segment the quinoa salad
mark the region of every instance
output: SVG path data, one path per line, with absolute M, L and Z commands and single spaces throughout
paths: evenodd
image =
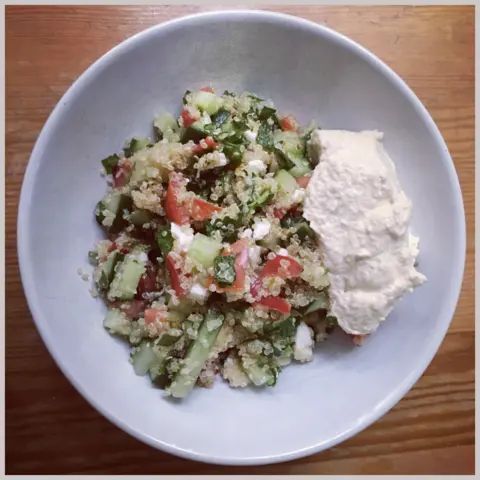
M 109 309 L 103 325 L 111 334 L 123 338 L 131 347 L 130 360 L 137 375 L 146 375 L 169 395 L 179 398 L 187 397 L 195 385 L 210 388 L 219 375 L 232 387 L 262 387 L 275 385 L 282 370 L 291 363 L 312 361 L 315 344 L 324 341 L 337 325 L 337 319 L 329 314 L 329 281 L 315 233 L 303 214 L 305 193 L 314 166 L 307 144 L 314 126 L 302 128 L 293 116 L 280 116 L 272 104 L 250 93 L 217 93 L 208 87 L 184 94 L 182 110 L 178 118 L 164 112 L 153 121 L 153 138 L 134 138 L 127 142 L 122 152 L 105 158 L 102 163 L 109 189 L 95 208 L 96 219 L 107 235 L 89 254 L 94 270 L 95 294 L 103 299 Z

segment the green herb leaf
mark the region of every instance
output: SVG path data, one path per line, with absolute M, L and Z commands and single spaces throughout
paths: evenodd
M 234 120 L 233 119 L 232 124 L 234 128 L 237 133 L 242 133 L 248 130 L 249 129 L 248 125 L 244 122 L 240 120 Z
M 253 101 L 258 102 L 262 102 L 265 100 L 253 94 L 249 93 L 248 92 L 247 96 L 253 100 Z
M 234 267 L 236 255 L 224 255 L 219 254 L 214 261 L 214 275 L 216 283 L 221 287 L 226 287 L 231 285 L 235 282 L 236 278 L 236 272 Z
M 162 227 L 158 229 L 156 236 L 156 241 L 158 246 L 161 251 L 164 259 L 172 249 L 174 240 L 169 226 L 165 226 L 167 227 Z
M 132 156 L 137 152 L 143 149 L 143 148 L 152 147 L 153 145 L 151 144 L 149 139 L 145 137 L 146 138 L 132 138 L 128 144 L 124 149 L 124 153 L 127 158 Z
M 267 121 L 263 121 L 260 126 L 257 135 L 256 139 L 257 143 L 261 145 L 266 151 L 270 152 L 274 151 L 274 147 L 273 130 L 274 130 L 273 125 L 270 125 Z
M 95 251 L 89 251 L 88 254 L 88 258 L 92 261 L 96 262 L 98 259 L 98 253 Z
M 232 165 L 237 166 L 241 163 L 243 156 L 243 149 L 241 145 L 238 145 L 226 143 L 223 147 L 223 152 Z
M 212 124 L 214 128 L 218 128 L 222 126 L 230 116 L 230 112 L 224 109 L 220 109 L 216 114 L 212 115 L 211 120 L 212 120 Z
M 113 168 L 117 165 L 120 158 L 117 154 L 113 154 L 101 160 L 101 162 L 107 174 L 112 174 Z
M 275 333 L 282 337 L 290 337 L 295 335 L 296 329 L 296 319 L 290 315 L 288 318 L 274 322 L 266 323 L 264 328 L 266 333 Z
M 261 120 L 265 120 L 275 115 L 276 114 L 276 110 L 273 108 L 267 106 L 263 106 L 263 107 L 259 114 L 259 119 Z
M 186 90 L 186 91 L 183 97 L 182 96 L 182 101 L 185 106 L 188 102 L 186 97 L 192 93 L 190 90 Z
M 253 210 L 266 204 L 274 198 L 274 193 L 267 189 L 260 193 L 255 196 L 254 199 L 247 204 L 249 209 Z
M 332 328 L 338 325 L 338 321 L 336 317 L 334 316 L 330 316 L 330 315 L 326 317 L 326 324 L 327 328 Z
M 320 293 L 319 297 L 316 299 L 310 304 L 305 312 L 305 314 L 309 314 L 319 310 L 323 310 L 328 309 L 329 305 L 329 301 L 327 295 L 323 293 Z M 335 318 L 333 317 L 326 317 L 329 318 Z
M 227 216 L 222 218 L 217 219 L 212 222 L 208 221 L 205 222 L 205 226 L 206 234 L 210 237 L 215 231 L 219 231 L 221 235 L 223 240 L 230 243 L 234 243 L 237 239 L 237 232 L 238 228 L 242 225 L 242 217 L 240 216 L 236 219 Z

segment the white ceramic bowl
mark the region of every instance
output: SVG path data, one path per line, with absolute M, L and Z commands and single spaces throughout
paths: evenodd
M 98 410 L 118 426 L 148 444 L 177 455 L 203 461 L 226 464 L 259 464 L 293 459 L 326 449 L 357 433 L 387 412 L 412 386 L 431 361 L 446 332 L 454 312 L 462 280 L 465 249 L 465 228 L 462 198 L 455 170 L 443 139 L 425 108 L 401 79 L 372 54 L 354 42 L 329 29 L 297 18 L 264 12 L 229 12 L 200 14 L 159 25 L 130 38 L 93 64 L 72 86 L 53 111 L 36 144 L 24 179 L 18 221 L 18 247 L 22 278 L 29 305 L 40 334 L 60 368 L 80 392 Z M 159 390 L 150 387 L 148 377 L 136 377 L 128 360 L 127 346 L 104 331 L 102 324 L 105 309 L 101 302 L 93 299 L 76 272 L 79 267 L 88 269 L 87 251 L 103 236 L 94 219 L 93 209 L 107 188 L 99 173 L 100 159 L 121 148 L 125 139 L 135 134 L 149 134 L 152 119 L 162 107 L 177 113 L 184 91 L 211 83 L 219 90 L 250 91 L 274 100 L 280 111 L 292 112 L 304 123 L 314 118 L 323 129 L 378 129 L 385 132 L 385 146 L 395 162 L 400 179 L 414 206 L 413 229 L 421 238 L 420 269 L 430 280 L 399 304 L 390 317 L 362 348 L 354 347 L 340 334 L 318 348 L 313 363 L 286 367 L 274 389 L 234 391 L 218 380 L 212 390 L 198 389 L 182 404 L 164 400 Z

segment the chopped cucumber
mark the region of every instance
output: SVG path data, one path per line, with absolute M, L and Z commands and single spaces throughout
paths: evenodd
M 106 328 L 111 334 L 115 334 L 123 336 L 129 336 L 132 331 L 132 323 L 127 317 L 124 313 L 117 309 L 110 309 L 107 313 L 103 323 L 104 328 Z
M 136 247 L 132 252 L 126 255 L 122 263 L 120 263 L 116 269 L 115 274 L 108 293 L 109 299 L 129 300 L 133 299 L 136 293 L 139 280 L 145 272 L 146 264 L 148 257 L 146 253 L 140 247 Z
M 278 370 L 266 363 L 262 365 L 249 361 L 245 361 L 242 357 L 242 366 L 244 371 L 247 375 L 249 379 L 254 385 L 258 387 L 267 386 L 275 386 L 278 376 Z
M 304 138 L 293 132 L 276 131 L 274 135 L 275 150 L 278 156 L 279 162 L 282 168 L 288 169 L 288 172 L 294 177 L 300 177 L 305 175 L 313 170 L 305 157 L 306 153 L 306 146 Z
M 174 376 L 171 383 L 167 389 L 172 396 L 178 398 L 183 398 L 187 396 L 194 386 L 200 373 L 208 359 L 209 354 L 220 330 L 224 323 L 225 317 L 214 310 L 210 310 L 206 315 L 199 329 L 197 338 L 190 345 L 183 361 L 183 364 L 179 371 Z
M 179 128 L 177 121 L 170 113 L 166 112 L 161 112 L 155 119 L 153 123 L 154 131 L 157 142 L 168 136 L 167 132 L 176 132 Z
M 181 336 L 183 335 L 183 331 L 181 330 L 172 329 L 167 332 L 169 333 L 164 333 L 157 341 L 157 345 L 162 346 L 171 346 L 178 341 Z
M 323 293 L 321 293 L 317 299 L 316 299 L 310 304 L 305 312 L 306 315 L 315 312 L 319 310 L 324 310 L 329 308 L 329 301 L 327 295 Z
M 122 260 L 124 256 L 118 251 L 112 251 L 108 256 L 104 263 L 99 267 L 100 270 L 100 274 L 97 285 L 99 289 L 104 290 L 108 289 L 114 277 L 115 272 L 115 268 L 118 262 Z
M 209 136 L 209 132 L 205 129 L 203 123 L 198 121 L 191 125 L 186 128 L 181 137 L 181 143 L 186 143 L 190 141 L 197 143 L 201 140 Z
M 95 213 L 98 223 L 112 232 L 118 231 L 126 225 L 126 221 L 123 217 L 124 209 L 129 210 L 132 208 L 133 202 L 131 197 L 117 192 L 110 193 L 102 200 L 97 204 Z
M 151 343 L 147 341 L 143 341 L 138 347 L 136 347 L 134 352 L 132 353 L 131 358 L 134 370 L 137 376 L 141 376 L 146 375 L 150 369 L 154 366 L 157 360 L 157 356 L 153 350 Z
M 187 255 L 188 256 L 199 263 L 207 269 L 213 266 L 215 258 L 220 252 L 222 248 L 222 244 L 221 243 L 202 234 L 196 234 L 188 250 Z
M 141 227 L 145 224 L 149 223 L 153 218 L 153 214 L 147 210 L 143 209 L 139 209 L 132 212 L 131 212 L 128 218 L 131 223 L 135 226 L 137 227 Z
M 167 346 L 161 346 L 157 340 L 153 345 L 151 341 L 144 341 L 137 347 L 136 347 L 131 356 L 131 360 L 135 373 L 140 376 L 145 376 L 148 372 L 152 381 L 155 382 L 166 373 L 166 362 L 172 348 L 174 342 Z M 179 336 L 175 339 L 178 340 Z
M 207 113 L 208 115 L 212 115 L 219 111 L 223 104 L 222 98 L 210 92 L 200 91 L 193 94 L 192 99 L 192 103 L 198 108 L 202 111 Z
M 124 148 L 124 153 L 127 158 L 132 156 L 139 151 L 145 148 L 153 146 L 148 138 L 144 137 L 140 138 L 132 138 Z
M 294 160 L 295 166 L 293 167 L 289 170 L 288 171 L 293 177 L 297 178 L 302 177 L 306 175 L 312 171 L 312 169 L 309 163 L 306 159 L 295 158 Z
M 292 194 L 299 187 L 295 179 L 291 174 L 286 171 L 282 169 L 276 172 L 274 178 L 278 184 L 280 190 L 288 194 Z

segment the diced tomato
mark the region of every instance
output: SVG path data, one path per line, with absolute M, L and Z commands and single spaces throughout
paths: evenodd
M 149 308 L 145 310 L 144 315 L 145 323 L 147 324 L 151 324 L 157 322 L 157 321 L 162 322 L 167 320 L 167 313 L 166 309 L 153 308 Z
M 251 283 L 250 288 L 250 293 L 254 298 L 258 298 L 259 296 L 259 292 L 262 286 L 262 281 L 258 278 L 254 278 Z
M 248 239 L 246 238 L 242 238 L 237 241 L 228 247 L 222 254 L 225 255 L 237 254 L 248 248 Z
M 207 220 L 211 218 L 213 214 L 221 211 L 223 209 L 213 204 L 203 200 L 199 198 L 195 198 L 192 203 L 191 212 L 191 219 L 198 221 Z
M 297 121 L 293 115 L 289 115 L 285 117 L 279 122 L 283 131 L 295 131 L 298 129 L 299 125 Z
M 199 155 L 200 155 L 208 151 L 212 151 L 213 150 L 217 147 L 217 143 L 213 138 L 209 136 L 199 142 L 199 144 L 195 145 L 192 150 L 194 154 Z
M 260 273 L 260 277 L 263 278 L 271 276 L 279 276 L 285 279 L 295 278 L 299 276 L 303 269 L 301 265 L 296 261 L 289 257 L 280 255 L 276 255 L 273 259 L 267 261 L 264 266 Z M 285 264 L 283 267 L 281 264 L 281 262 Z
M 145 273 L 141 277 L 138 284 L 136 298 L 141 299 L 144 293 L 149 293 L 157 291 L 157 272 L 153 265 L 154 264 L 148 264 Z
M 201 91 L 212 93 L 214 93 L 213 89 L 210 87 L 206 86 L 206 87 L 201 88 Z
M 288 314 L 291 310 L 291 306 L 288 301 L 282 298 L 277 296 L 268 296 L 262 298 L 253 305 L 255 306 L 260 305 L 269 309 L 275 310 L 283 314 Z
M 187 127 L 193 124 L 196 120 L 191 114 L 189 110 L 185 108 L 182 111 L 181 115 L 183 120 L 184 127 Z
M 281 219 L 286 215 L 286 211 L 283 209 L 279 209 L 275 208 L 273 212 L 274 217 L 280 219 Z
M 366 339 L 367 335 L 350 335 L 355 345 L 360 346 L 363 344 Z
M 117 188 L 122 187 L 126 185 L 130 176 L 131 166 L 129 162 L 125 161 L 122 165 L 115 165 L 112 170 L 112 177 L 114 182 L 114 186 Z
M 130 248 L 129 250 L 130 245 L 127 243 L 122 244 L 122 246 L 120 249 L 118 246 L 115 242 L 112 242 L 112 243 L 108 249 L 107 252 L 110 253 L 116 250 L 118 250 L 121 254 L 126 255 L 128 252 L 129 254 Z
M 121 311 L 125 313 L 128 318 L 133 319 L 138 318 L 140 314 L 144 311 L 146 304 L 145 300 L 141 300 L 135 299 L 137 300 L 125 301 L 120 301 L 112 303 L 112 307 L 117 308 Z
M 307 188 L 308 185 L 311 178 L 311 176 L 304 176 L 302 177 L 296 178 L 296 181 L 298 185 L 302 188 Z
M 181 285 L 182 281 L 182 276 L 181 272 L 177 267 L 174 260 L 170 254 L 166 257 L 166 265 L 169 272 L 171 285 L 175 292 L 178 297 L 184 296 L 187 292 L 186 293 Z
M 189 223 L 189 209 L 187 203 L 179 201 L 179 196 L 184 190 L 184 179 L 182 174 L 177 172 L 172 172 L 170 175 L 165 204 L 165 212 L 167 217 L 170 221 L 180 225 L 184 225 Z

